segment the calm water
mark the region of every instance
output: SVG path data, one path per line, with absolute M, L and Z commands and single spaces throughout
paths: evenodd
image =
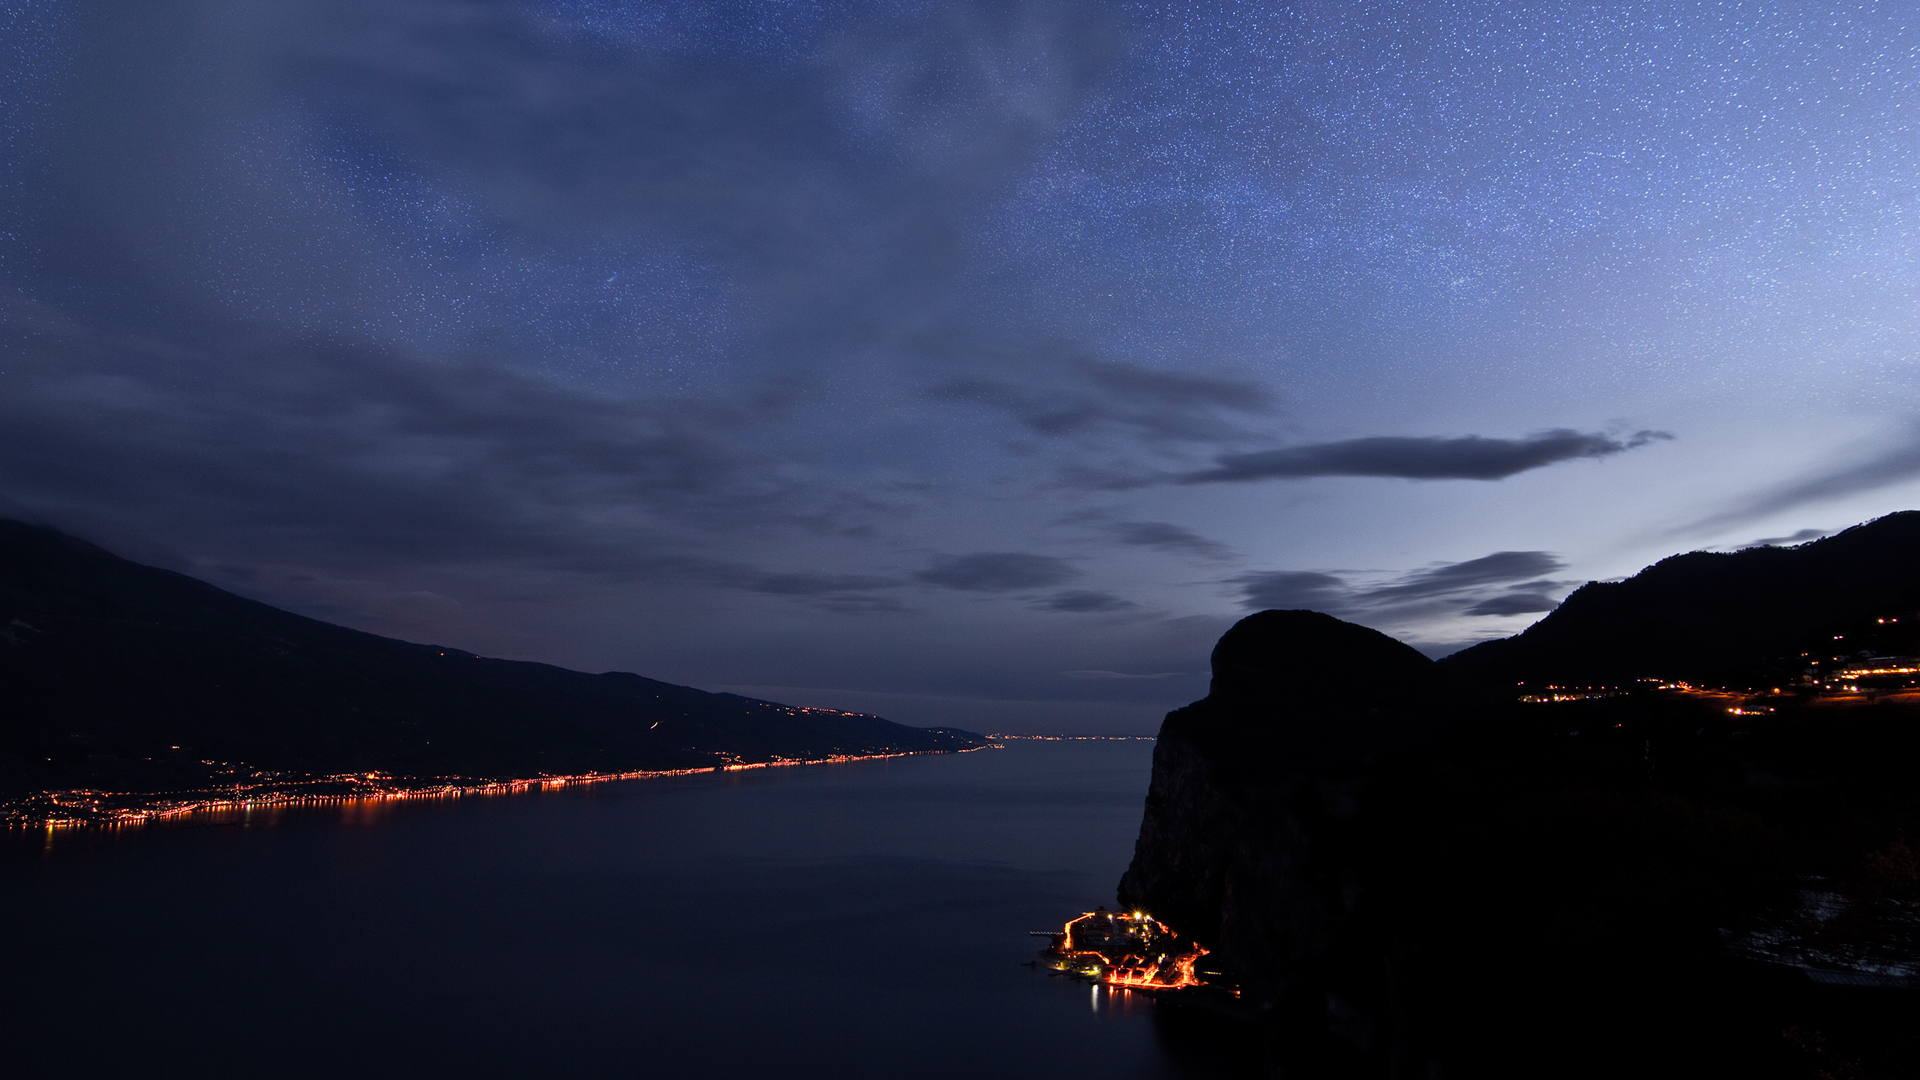
M 610 785 L 529 796 L 396 806 L 372 821 L 314 809 L 247 826 L 170 828 L 15 844 L 0 859 L 0 966 L 8 1069 L 15 1075 L 347 1076 L 542 1075 L 1143 1078 L 1238 1075 L 1239 1032 L 1138 998 L 1124 1000 L 1020 966 L 1044 942 L 1027 935 L 1112 898 L 1139 823 L 1151 742 L 1013 742 L 1007 750 Z

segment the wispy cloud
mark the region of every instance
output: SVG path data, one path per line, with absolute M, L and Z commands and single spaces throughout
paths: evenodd
M 1667 432 L 1644 430 L 1624 438 L 1565 429 L 1556 429 L 1517 439 L 1468 436 L 1455 438 L 1380 436 L 1218 456 L 1214 467 L 1174 477 L 1177 483 L 1192 484 L 1340 476 L 1434 480 L 1451 479 L 1496 480 L 1541 467 L 1574 459 L 1607 457 L 1674 436 Z
M 1913 426 L 1898 442 L 1866 457 L 1824 468 L 1735 503 L 1725 510 L 1672 530 L 1672 534 L 1691 533 L 1751 521 L 1804 506 L 1905 483 L 1920 479 L 1920 425 Z M 1772 541 L 1756 541 L 1754 545 L 1783 542 L 1799 542 L 1794 538 L 1777 538 Z M 1810 539 L 1814 536 L 1795 534 L 1800 539 Z
M 1233 558 L 1233 551 L 1225 545 L 1206 538 L 1187 528 L 1166 522 L 1125 521 L 1112 523 L 1108 530 L 1121 544 L 1141 547 L 1217 560 Z
M 1094 591 L 1071 590 L 1058 593 L 1038 601 L 1033 606 L 1046 610 L 1076 613 L 1101 613 L 1137 609 L 1137 604 L 1109 593 Z
M 1781 546 L 1791 546 L 1821 538 L 1829 534 L 1832 530 L 1805 528 L 1787 536 L 1760 538 L 1738 546 L 1743 548 L 1750 547 Z
M 1564 563 L 1546 551 L 1500 551 L 1480 558 L 1411 573 L 1393 584 L 1359 592 L 1355 597 L 1360 603 L 1373 604 L 1401 601 L 1462 592 L 1493 584 L 1535 578 L 1563 567 Z
M 1243 575 L 1229 580 L 1239 587 L 1245 608 L 1306 608 L 1338 615 L 1379 616 L 1415 609 L 1425 611 L 1437 605 L 1471 615 L 1498 615 L 1550 610 L 1557 604 L 1547 593 L 1563 589 L 1568 583 L 1542 579 L 1542 575 L 1565 567 L 1562 561 L 1545 551 L 1501 551 L 1475 559 L 1411 572 L 1380 586 L 1357 587 L 1340 574 L 1312 571 L 1269 571 Z
M 1552 611 L 1559 603 L 1546 594 L 1537 592 L 1512 592 L 1485 599 L 1464 609 L 1464 614 L 1471 616 L 1499 616 Z
M 1244 606 L 1253 609 L 1310 609 L 1337 613 L 1352 607 L 1352 591 L 1346 580 L 1336 575 L 1306 571 L 1268 571 L 1242 575 L 1230 580 L 1241 587 Z
M 987 592 L 1003 592 L 1044 587 L 1062 583 L 1080 575 L 1080 571 L 1061 558 L 1019 552 L 985 552 L 961 556 L 941 556 L 934 558 L 929 566 L 913 575 L 914 580 L 958 591 Z
M 1276 407 L 1272 395 L 1257 382 L 1243 378 L 1164 371 L 1114 360 L 1078 355 L 1065 346 L 1040 346 L 1021 357 L 971 357 L 985 370 L 941 383 L 928 392 L 935 399 L 990 408 L 1006 414 L 1031 433 L 1052 438 L 1087 437 L 1121 434 L 1153 442 L 1223 443 L 1244 435 L 1226 414 L 1265 414 Z M 1018 368 L 1018 376 L 993 370 L 1001 366 Z
M 14 350 L 8 364 L 9 393 L 0 396 L 0 481 L 15 504 L 60 520 L 141 520 L 157 531 L 214 531 L 293 561 L 326 553 L 349 563 L 397 561 L 444 565 L 518 562 L 526 573 L 557 572 L 608 582 L 691 584 L 779 597 L 846 611 L 900 610 L 885 594 L 907 582 L 871 574 L 793 572 L 764 566 L 715 539 L 746 531 L 834 532 L 858 525 L 863 515 L 818 476 L 752 447 L 754 435 L 773 418 L 758 405 L 627 400 L 585 392 L 493 365 L 414 364 L 379 348 L 313 344 L 204 324 L 191 370 L 173 363 L 181 350 L 164 340 L 86 328 L 28 301 L 0 299 L 0 331 L 32 345 Z

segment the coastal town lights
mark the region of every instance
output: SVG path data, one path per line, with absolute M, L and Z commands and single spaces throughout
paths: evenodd
M 1195 944 L 1183 949 L 1175 933 L 1145 912 L 1115 913 L 1097 909 L 1067 922 L 1052 951 L 1059 960 L 1057 967 L 1088 976 L 1113 987 L 1148 990 L 1176 990 L 1202 985 L 1194 965 L 1209 951 Z

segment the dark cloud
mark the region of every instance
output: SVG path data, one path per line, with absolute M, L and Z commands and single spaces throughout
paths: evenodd
M 511 0 L 295 0 L 263 6 L 236 0 L 189 0 L 122 19 L 86 18 L 35 59 L 81 93 L 52 93 L 32 150 L 0 160 L 1 261 L 45 276 L 40 290 L 120 318 L 202 308 L 320 336 L 349 335 L 446 355 L 511 354 L 569 377 L 721 379 L 734 367 L 804 370 L 925 322 L 961 270 L 966 227 L 1106 76 L 1116 55 L 1115 17 L 1076 0 L 942 5 L 918 10 L 752 11 L 700 5 L 656 5 L 646 14 L 534 8 Z
M 1563 567 L 1564 563 L 1546 551 L 1501 551 L 1476 559 L 1411 573 L 1393 584 L 1356 593 L 1358 602 L 1374 605 L 1455 593 L 1492 584 L 1537 577 Z
M 1832 530 L 1805 528 L 1787 536 L 1756 539 L 1740 547 L 1789 546 L 1800 544 L 1826 536 Z
M 904 584 L 899 580 L 867 576 L 790 572 L 771 572 L 749 567 L 728 568 L 724 572 L 710 571 L 703 579 L 713 584 L 738 588 L 759 593 L 802 600 L 814 606 L 845 615 L 902 613 L 910 610 L 903 602 L 883 592 Z
M 1271 571 L 1244 575 L 1231 580 L 1242 588 L 1244 606 L 1254 609 L 1309 609 L 1330 612 L 1346 610 L 1351 604 L 1351 591 L 1345 579 L 1329 574 L 1301 571 Z
M 151 336 L 90 330 L 31 302 L 0 301 L 0 330 L 14 343 L 0 400 L 0 480 L 14 504 L 56 521 L 105 524 L 138 519 L 159 534 L 209 535 L 286 560 L 515 562 L 523 569 L 583 575 L 599 580 L 707 585 L 850 609 L 898 607 L 877 594 L 903 582 L 879 576 L 772 571 L 712 540 L 743 531 L 813 534 L 857 524 L 860 500 L 751 445 L 773 414 L 709 401 L 637 401 L 578 391 L 496 366 L 415 364 L 376 348 L 323 345 L 203 324 L 194 351 Z M 230 580 L 244 580 L 246 567 L 228 559 Z
M 1226 559 L 1232 557 L 1232 551 L 1227 546 L 1211 540 L 1181 526 L 1160 522 L 1117 522 L 1109 526 L 1111 533 L 1123 544 L 1197 556 L 1210 559 Z
M 914 610 L 895 598 L 867 593 L 811 595 L 807 601 L 810 606 L 838 614 L 852 616 L 906 614 Z
M 1557 429 L 1514 440 L 1471 436 L 1457 438 L 1381 436 L 1239 454 L 1220 455 L 1214 468 L 1181 475 L 1176 482 L 1190 484 L 1336 476 L 1385 477 L 1431 480 L 1446 479 L 1496 480 L 1562 461 L 1609 456 L 1674 436 L 1666 432 L 1641 431 L 1623 440 L 1602 434 Z
M 1061 583 L 1079 575 L 1079 571 L 1060 558 L 1025 553 L 1005 552 L 987 552 L 961 556 L 936 557 L 928 568 L 912 575 L 918 581 L 960 591 L 1001 592 L 1044 587 Z
M 757 572 L 742 585 L 754 591 L 777 595 L 814 596 L 865 591 L 874 589 L 896 587 L 901 583 L 896 580 L 875 577 L 796 573 Z
M 1541 593 L 1513 592 L 1487 598 L 1465 609 L 1464 614 L 1472 616 L 1500 616 L 1550 611 L 1558 607 L 1559 602 Z
M 1163 371 L 1117 361 L 1061 354 L 1068 348 L 1061 346 L 1020 357 L 1018 378 L 997 374 L 971 374 L 936 386 L 928 392 L 934 399 L 977 405 L 1005 412 L 1028 430 L 1049 437 L 1092 436 L 1121 433 L 1153 441 L 1224 442 L 1243 435 L 1223 413 L 1261 414 L 1273 411 L 1274 399 L 1263 387 L 1249 379 Z M 1012 357 L 971 357 L 988 370 L 1013 364 Z
M 1071 590 L 1058 593 L 1036 602 L 1033 606 L 1046 610 L 1080 613 L 1112 612 L 1135 609 L 1139 605 L 1108 593 L 1093 591 Z
M 1339 615 L 1374 616 L 1454 610 L 1465 604 L 1468 614 L 1505 614 L 1552 609 L 1554 602 L 1543 595 L 1565 584 L 1548 580 L 1531 580 L 1565 565 L 1550 553 L 1542 551 L 1503 551 L 1472 560 L 1409 573 L 1388 584 L 1369 588 L 1355 588 L 1344 576 L 1308 571 L 1271 571 L 1244 575 L 1230 580 L 1241 589 L 1243 605 L 1251 609 L 1306 608 Z M 1489 596 L 1493 587 L 1508 591 Z M 1546 605 L 1531 607 L 1517 606 L 1531 603 Z

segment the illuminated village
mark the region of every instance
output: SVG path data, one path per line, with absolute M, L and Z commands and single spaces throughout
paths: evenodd
M 1154 991 L 1171 991 L 1197 987 L 1204 983 L 1194 966 L 1209 951 L 1195 943 L 1182 941 L 1176 933 L 1144 912 L 1114 913 L 1101 908 L 1068 921 L 1044 953 L 1054 970 L 1121 988 Z

